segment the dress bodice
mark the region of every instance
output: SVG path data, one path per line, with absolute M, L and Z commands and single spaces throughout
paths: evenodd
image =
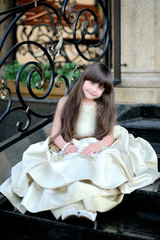
M 96 105 L 86 104 L 84 105 L 82 105 L 78 120 L 77 121 L 76 127 L 75 129 L 74 136 L 82 137 L 87 136 L 94 136 L 96 128 Z

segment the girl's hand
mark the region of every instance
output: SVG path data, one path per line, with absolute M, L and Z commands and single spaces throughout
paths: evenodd
M 89 145 L 84 149 L 83 150 L 81 153 L 85 156 L 90 156 L 91 154 L 95 154 L 99 153 L 102 149 L 103 146 L 100 144 L 100 142 L 96 143 L 94 143 Z
M 63 155 L 67 155 L 68 154 L 77 152 L 79 150 L 78 147 L 74 146 L 76 145 L 69 144 L 65 149 L 63 153 Z

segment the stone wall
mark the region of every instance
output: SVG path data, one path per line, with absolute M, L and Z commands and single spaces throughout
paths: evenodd
M 1 51 L 0 52 L 0 60 L 8 51 L 12 47 L 13 35 L 14 37 L 13 32 L 12 30 L 9 34 L 9 36 L 7 38 L 8 41 L 5 42 L 3 46 Z M 2 12 L 7 10 L 13 7 L 14 5 L 14 3 L 12 1 L 8 0 L 0 0 L 0 11 Z M 1 24 L 0 29 L 0 39 L 1 39 L 6 30 L 10 23 L 12 19 L 13 18 L 9 18 L 9 19 L 5 21 L 5 22 Z M 1 15 L 1 18 L 5 16 L 4 14 L 2 17 Z
M 13 45 L 12 43 L 13 41 L 13 31 L 11 31 L 8 36 L 7 39 L 7 40 L 4 44 L 0 52 L 0 61 L 10 49 Z M 13 7 L 14 5 L 13 1 L 7 0 L 0 0 L 0 11 L 2 12 L 7 10 Z M 12 19 L 10 17 L 9 19 L 5 21 L 5 22 L 0 25 L 0 41 L 2 37 L 10 23 Z M 0 79 L 4 74 L 4 64 L 1 69 L 0 67 Z M 10 56 L 7 60 L 7 62 L 11 62 L 13 58 L 13 56 Z M 5 15 L 1 16 L 1 18 L 5 17 L 3 16 Z
M 121 0 L 121 63 L 127 63 L 127 67 L 122 67 L 122 82 L 119 86 L 115 88 L 115 99 L 117 103 L 160 103 L 160 37 L 160 0 Z

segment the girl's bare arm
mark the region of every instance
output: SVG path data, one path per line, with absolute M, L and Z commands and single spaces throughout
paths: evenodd
M 102 149 L 104 147 L 108 147 L 113 143 L 114 139 L 113 130 L 111 130 L 110 133 L 101 140 L 96 143 L 91 144 L 86 147 L 82 152 L 82 154 L 86 156 L 90 156 L 91 154 L 95 154 L 99 153 Z
M 64 106 L 67 99 L 67 97 L 62 97 L 59 101 L 57 105 L 57 106 L 53 122 L 51 132 L 51 138 L 53 138 L 56 134 L 60 132 L 62 126 L 61 117 L 62 111 Z M 56 145 L 61 149 L 63 148 L 63 147 L 66 143 L 62 136 L 60 135 L 59 135 L 53 140 Z
M 51 134 L 51 138 L 52 138 L 58 133 L 59 133 L 62 127 L 61 117 L 63 109 L 64 106 L 68 97 L 63 97 L 63 99 L 62 97 L 58 103 L 55 114 L 52 127 Z M 61 149 L 66 145 L 66 142 L 62 136 L 62 135 L 59 134 L 56 138 L 53 139 L 54 143 Z M 75 146 L 70 144 L 66 146 L 64 152 L 63 150 L 63 155 L 64 155 L 71 153 L 79 151 L 77 150 L 79 149 Z
M 104 146 L 105 147 L 109 147 L 111 144 L 112 146 L 112 144 L 114 140 L 113 129 L 112 129 L 107 136 L 105 136 L 101 141 L 100 139 L 99 143 L 103 149 Z

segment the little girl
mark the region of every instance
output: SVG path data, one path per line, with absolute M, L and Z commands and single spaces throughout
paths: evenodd
M 27 210 L 31 212 L 37 212 L 51 210 L 56 219 L 60 219 L 64 220 L 71 216 L 82 217 L 95 221 L 97 212 L 104 212 L 108 211 L 117 205 L 122 201 L 124 195 L 144 186 L 151 184 L 159 178 L 160 174 L 157 170 L 157 158 L 153 149 L 149 143 L 141 138 L 134 138 L 127 130 L 120 126 L 115 126 L 116 114 L 115 115 L 114 92 L 112 73 L 103 63 L 95 63 L 88 66 L 76 83 L 68 96 L 61 98 L 57 106 L 50 136 L 44 142 L 40 142 L 32 145 L 24 152 L 22 160 L 12 168 L 11 177 L 0 186 L 0 192 L 7 197 L 10 201 L 20 212 L 25 213 Z

